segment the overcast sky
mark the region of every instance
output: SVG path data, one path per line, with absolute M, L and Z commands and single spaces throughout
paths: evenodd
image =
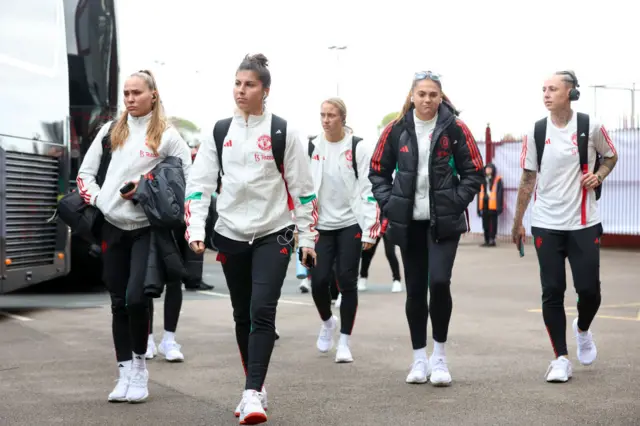
M 483 139 L 486 123 L 490 121 L 495 139 L 506 132 L 521 134 L 545 113 L 541 89 L 545 77 L 559 69 L 575 69 L 581 84 L 582 96 L 575 109 L 593 114 L 593 83 L 630 87 L 635 80 L 640 85 L 640 61 L 637 49 L 637 3 L 612 0 L 601 2 L 567 0 L 519 2 L 511 0 L 466 0 L 435 2 L 404 0 L 377 3 L 342 0 L 311 2 L 301 0 L 239 1 L 181 0 L 117 0 L 120 31 L 121 67 L 123 77 L 145 66 L 155 71 L 167 113 L 191 119 L 208 133 L 216 120 L 229 116 L 234 108 L 232 93 L 235 70 L 246 53 L 262 52 L 269 58 L 273 84 L 267 107 L 310 135 L 319 130 L 319 111 L 322 100 L 336 94 L 336 81 L 340 81 L 340 95 L 348 105 L 348 122 L 362 137 L 377 137 L 377 125 L 385 114 L 399 110 L 409 89 L 414 72 L 428 69 L 442 74 L 444 89 L 478 139 Z M 613 129 L 631 111 L 631 93 L 599 89 L 597 114 Z M 348 45 L 338 60 L 329 45 Z

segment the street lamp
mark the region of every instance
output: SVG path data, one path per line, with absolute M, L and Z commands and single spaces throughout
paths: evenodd
M 595 107 L 596 103 L 595 99 L 597 91 L 597 89 L 620 90 L 626 91 L 630 91 L 631 95 L 631 127 L 634 128 L 636 127 L 635 120 L 635 92 L 640 91 L 640 89 L 636 89 L 636 84 L 632 82 L 632 87 L 617 87 L 605 85 L 596 85 L 588 86 L 594 89 L 594 115 L 596 115 L 596 111 Z
M 347 46 L 341 46 L 333 45 L 328 47 L 329 50 L 335 50 L 336 52 L 337 63 L 336 90 L 337 95 L 339 98 L 339 54 L 341 50 L 343 50 L 347 49 Z

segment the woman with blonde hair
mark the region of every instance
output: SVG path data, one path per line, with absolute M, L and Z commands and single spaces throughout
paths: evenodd
M 105 219 L 102 234 L 103 279 L 111 297 L 112 319 L 112 330 L 119 373 L 119 378 L 115 387 L 108 397 L 109 402 L 142 402 L 148 398 L 148 373 L 145 360 L 148 339 L 149 319 L 148 299 L 144 292 L 144 283 L 150 246 L 150 225 L 142 206 L 131 201 L 136 191 L 139 179 L 152 170 L 168 156 L 181 158 L 184 173 L 186 178 L 191 162 L 189 148 L 176 129 L 168 125 L 166 119 L 155 79 L 149 70 L 134 72 L 126 81 L 124 87 L 124 98 L 126 109 L 115 123 L 108 122 L 102 127 L 88 151 L 79 170 L 77 180 L 78 189 L 85 202 L 99 208 Z M 104 181 L 100 184 L 96 181 L 104 149 L 111 149 L 111 158 Z M 103 147 L 102 140 L 110 130 L 109 144 Z
M 434 386 L 448 386 L 452 380 L 446 361 L 445 348 L 452 309 L 451 283 L 452 271 L 461 234 L 468 231 L 467 207 L 479 191 L 484 179 L 483 161 L 469 128 L 457 117 L 458 113 L 443 92 L 440 77 L 429 71 L 422 71 L 415 74 L 403 108 L 397 119 L 385 128 L 373 153 L 369 177 L 372 183 L 372 191 L 381 208 L 388 227 L 385 234 L 391 244 L 400 245 L 405 274 L 406 290 L 406 314 L 409 326 L 414 356 L 412 368 L 406 379 L 406 383 L 426 383 L 429 378 Z M 432 321 L 434 348 L 431 358 L 427 360 L 427 322 L 429 313 Z M 427 292 L 431 297 L 427 305 Z
M 324 132 L 309 141 L 308 151 L 315 190 L 318 195 L 319 210 L 317 227 L 319 234 L 316 250 L 318 254 L 318 263 L 311 273 L 312 294 L 322 322 L 316 345 L 320 352 L 328 352 L 334 347 L 334 334 L 338 327 L 337 318 L 332 314 L 330 292 L 332 269 L 335 263 L 336 277 L 341 294 L 340 313 L 340 336 L 336 352 L 335 362 L 353 362 L 349 341 L 355 321 L 358 302 L 357 284 L 359 263 L 362 250 L 369 250 L 378 238 L 380 229 L 379 210 L 371 192 L 371 184 L 368 178 L 370 159 L 369 151 L 346 125 L 347 108 L 340 98 L 329 98 L 321 104 L 321 121 Z

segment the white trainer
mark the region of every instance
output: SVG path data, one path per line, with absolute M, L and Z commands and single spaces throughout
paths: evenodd
M 572 325 L 577 344 L 577 358 L 581 364 L 587 366 L 592 364 L 597 359 L 597 349 L 593 339 L 592 331 L 588 330 L 585 332 L 580 332 L 578 328 L 578 318 L 576 318 Z
M 127 402 L 127 392 L 129 387 L 130 377 L 130 369 L 127 367 L 119 367 L 119 377 L 117 381 L 116 385 L 112 392 L 108 396 L 108 402 Z
M 437 357 L 432 355 L 430 362 L 431 370 L 430 381 L 433 386 L 439 387 L 443 387 L 450 386 L 452 380 L 451 375 L 448 369 L 446 358 L 441 356 Z
M 358 291 L 366 291 L 367 289 L 367 278 L 361 278 L 363 277 L 359 278 L 357 286 Z
M 131 403 L 140 403 L 145 401 L 149 397 L 148 386 L 148 380 L 149 376 L 147 368 L 132 367 L 130 377 L 130 382 L 126 396 L 127 401 Z
M 310 290 L 310 282 L 309 278 L 305 278 L 301 280 L 299 285 L 299 289 L 301 293 L 308 293 Z
M 258 392 L 258 397 L 260 401 L 265 412 L 268 410 L 268 405 L 267 392 L 265 387 L 263 386 L 261 392 Z M 235 417 L 240 417 L 242 405 L 242 398 L 240 402 L 234 412 Z
M 164 355 L 165 359 L 170 362 L 184 362 L 184 354 L 180 351 L 181 347 L 177 342 L 173 341 L 165 341 L 163 340 L 159 346 L 158 349 L 161 354 Z
M 150 336 L 148 340 L 147 346 L 147 350 L 145 354 L 145 358 L 148 360 L 152 359 L 158 354 L 158 350 L 156 345 L 152 337 Z
M 572 376 L 572 366 L 570 360 L 565 357 L 566 356 L 562 356 L 551 362 L 546 372 L 545 377 L 547 382 L 558 383 L 563 383 L 568 381 Z
M 245 390 L 243 393 L 243 397 L 240 406 L 239 424 L 244 425 L 254 425 L 263 423 L 267 421 L 266 413 L 262 405 L 258 392 L 254 390 Z
M 339 308 L 341 305 L 342 297 L 342 293 L 339 293 L 337 299 L 335 301 L 335 308 Z
M 320 352 L 324 353 L 328 352 L 333 348 L 334 344 L 334 334 L 337 328 L 337 320 L 336 316 L 332 316 L 329 321 L 331 326 L 327 327 L 323 321 L 317 340 L 317 348 Z
M 431 373 L 430 368 L 429 362 L 426 358 L 424 359 L 416 359 L 411 366 L 411 370 L 406 378 L 406 383 L 413 384 L 422 384 L 427 383 L 429 377 Z
M 398 293 L 403 291 L 401 282 L 396 280 L 394 280 L 392 284 L 392 290 L 391 288 L 392 293 Z
M 336 355 L 335 360 L 336 363 L 350 363 L 354 360 L 348 344 L 340 343 L 337 347 Z

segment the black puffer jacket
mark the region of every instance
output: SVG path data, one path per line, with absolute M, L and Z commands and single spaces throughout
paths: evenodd
M 186 182 L 182 167 L 182 161 L 176 157 L 168 157 L 141 179 L 132 201 L 142 206 L 151 225 L 151 240 L 144 286 L 144 292 L 147 297 L 156 298 L 160 297 L 163 291 L 165 283 L 179 282 L 188 278 L 187 270 L 184 265 L 182 255 L 176 238 L 184 238 L 184 235 L 176 235 L 184 224 L 184 203 Z
M 439 106 L 438 117 L 431 141 L 429 172 L 430 225 L 435 241 L 456 236 L 468 231 L 468 220 L 465 216 L 467 207 L 479 191 L 484 179 L 483 161 L 472 134 L 465 124 L 457 118 L 447 104 L 443 103 Z M 408 238 L 408 228 L 413 216 L 413 208 L 418 176 L 418 144 L 415 131 L 414 110 L 412 107 L 404 117 L 390 124 L 381 135 L 372 158 L 369 176 L 374 196 L 388 221 L 387 236 L 395 244 L 405 248 Z M 391 176 L 396 171 L 395 179 Z

